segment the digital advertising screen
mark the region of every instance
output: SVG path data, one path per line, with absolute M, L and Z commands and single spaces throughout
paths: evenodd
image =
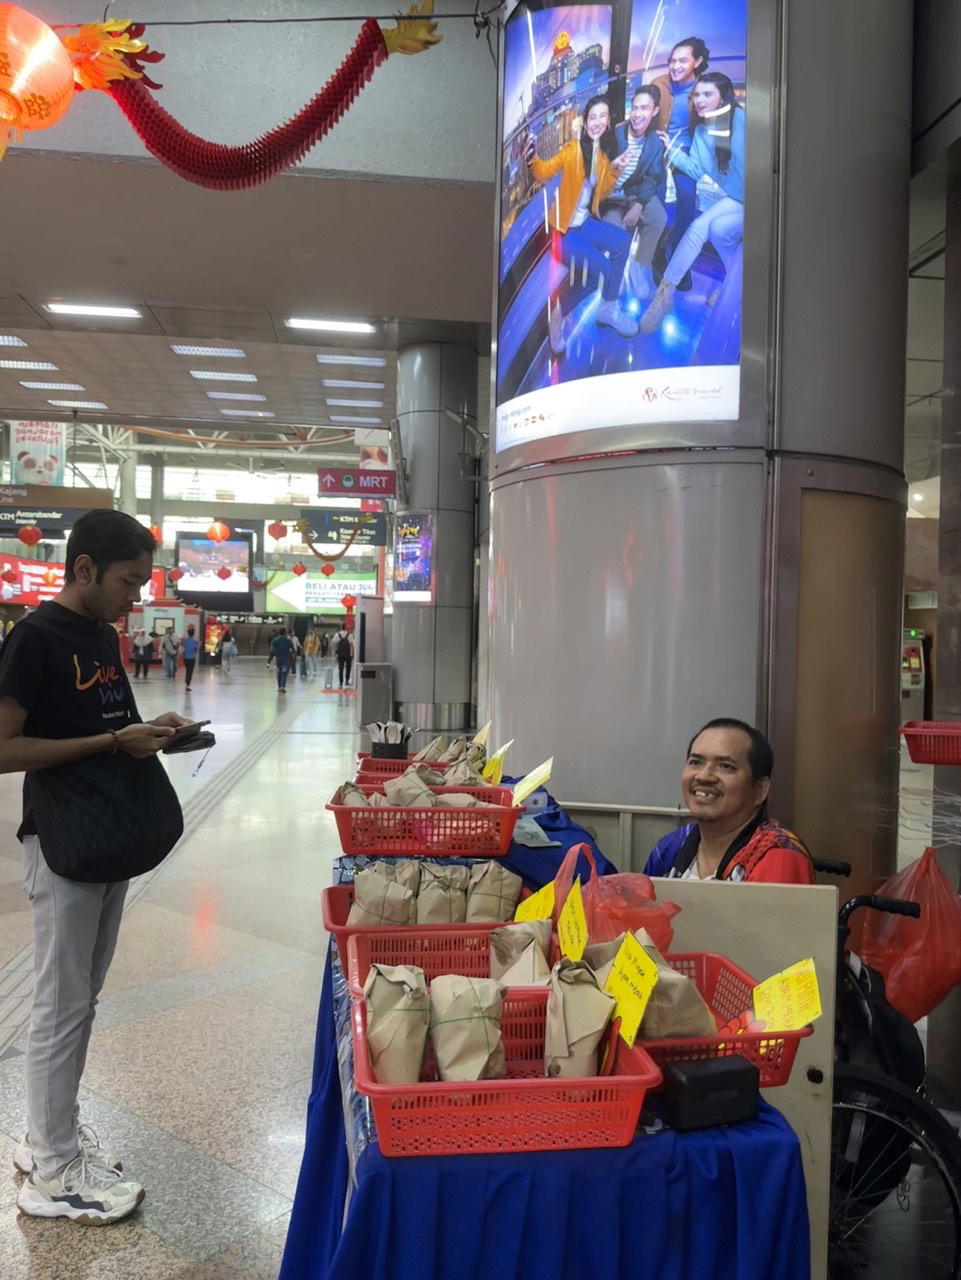
M 345 595 L 363 596 L 377 594 L 377 573 L 347 573 L 325 577 L 319 571 L 296 575 L 289 571 L 277 571 L 270 578 L 266 591 L 265 608 L 268 613 L 320 614 L 337 616 L 346 615 L 346 608 L 340 602 Z
M 433 519 L 429 513 L 416 514 L 405 513 L 397 516 L 394 554 L 393 601 L 394 607 L 406 603 L 430 603 L 433 597 L 434 538 Z
M 243 611 L 252 608 L 252 595 L 249 580 L 252 564 L 251 534 L 239 535 L 236 530 L 232 538 L 219 543 L 189 533 L 177 532 L 174 559 L 182 575 L 176 583 L 177 595 L 186 602 L 205 608 Z
M 639 424 L 735 421 L 739 415 L 746 127 L 747 0 L 617 0 L 612 4 L 521 5 L 507 20 L 504 36 L 495 389 L 496 450 L 576 432 Z

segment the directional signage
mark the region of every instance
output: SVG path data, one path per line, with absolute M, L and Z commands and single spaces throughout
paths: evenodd
M 333 495 L 391 497 L 396 494 L 396 475 L 394 471 L 362 468 L 320 468 L 318 472 L 318 491 L 321 496 Z
M 300 510 L 301 520 L 310 527 L 314 541 L 324 544 L 346 544 L 357 530 L 352 545 L 387 546 L 387 522 L 385 513 L 367 514 L 356 509 L 344 508 L 312 508 Z

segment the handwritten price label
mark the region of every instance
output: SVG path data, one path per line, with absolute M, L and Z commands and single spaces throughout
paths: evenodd
M 516 909 L 514 919 L 517 922 L 543 920 L 551 919 L 555 901 L 554 881 L 547 884 L 528 898 L 520 902 Z
M 799 1030 L 821 1016 L 822 1010 L 819 988 L 813 958 L 806 958 L 761 983 L 754 989 L 753 1000 L 756 1019 L 769 1029 L 777 1031 Z
M 575 879 L 558 918 L 558 934 L 562 953 L 568 958 L 576 962 L 582 958 L 587 942 L 587 925 L 582 896 L 580 881 Z
M 619 1033 L 628 1046 L 633 1046 L 649 1001 L 658 979 L 658 968 L 641 944 L 628 932 L 615 957 L 611 971 L 605 985 L 605 990 L 616 999 L 614 1016 L 621 1019 Z

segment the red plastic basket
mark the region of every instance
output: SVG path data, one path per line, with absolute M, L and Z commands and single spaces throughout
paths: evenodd
M 413 757 L 401 759 L 374 757 L 370 753 L 358 752 L 358 772 L 377 774 L 381 778 L 398 776 L 404 773 L 415 762 Z M 439 773 L 443 773 L 453 766 L 449 763 L 431 762 L 420 762 L 428 763 L 431 769 Z
M 902 725 L 900 731 L 906 741 L 911 760 L 916 763 L 948 765 L 961 765 L 961 722 L 910 721 Z
M 512 791 L 506 787 L 431 787 L 434 794 L 461 793 L 473 795 L 495 807 L 480 809 L 395 807 L 361 808 L 339 804 L 340 788 L 326 807 L 334 813 L 343 851 L 348 854 L 402 856 L 444 856 L 503 857 L 508 851 L 517 819 L 524 807 L 514 807 Z M 381 785 L 360 784 L 360 789 L 369 795 L 384 789 Z
M 395 929 L 373 929 L 351 934 L 347 941 L 347 956 L 346 969 L 351 994 L 356 998 L 361 997 L 370 966 L 375 963 L 385 965 L 415 965 L 423 970 L 428 984 L 437 976 L 452 974 L 480 978 L 490 978 L 490 932 L 506 922 L 476 924 L 460 924 L 441 926 L 408 926 Z
M 369 962 L 397 964 L 416 964 L 426 970 L 427 966 L 412 951 L 410 945 L 403 941 L 407 937 L 415 938 L 426 934 L 456 937 L 468 930 L 489 932 L 507 922 L 497 922 L 470 924 L 458 923 L 446 925 L 398 925 L 388 929 L 380 925 L 346 925 L 354 895 L 353 884 L 346 883 L 327 887 L 322 894 L 322 918 L 325 929 L 335 937 L 342 963 L 346 971 L 348 963 L 348 939 L 355 935 L 382 937 L 389 934 L 393 940 L 389 945 L 393 950 L 387 951 L 387 945 L 369 958 Z M 438 973 L 464 972 L 472 976 L 489 976 L 489 962 L 483 972 L 450 968 L 431 970 Z M 366 968 L 359 989 L 366 977 Z M 385 958 L 388 954 L 397 958 Z
M 809 1026 L 800 1030 L 779 1032 L 749 1032 L 701 1037 L 638 1040 L 661 1068 L 676 1063 L 719 1058 L 735 1055 L 742 1056 L 759 1067 L 761 1088 L 783 1085 L 788 1082 L 800 1040 L 811 1034 L 813 1029 Z M 755 980 L 725 957 L 714 953 L 668 953 L 664 959 L 675 969 L 692 979 L 714 1015 L 722 1026 L 752 1007 Z
M 646 1092 L 661 1082 L 661 1073 L 643 1048 L 617 1048 L 611 1076 L 559 1080 L 544 1078 L 544 1057 L 547 991 L 517 988 L 506 994 L 501 1025 L 508 1078 L 474 1083 L 434 1083 L 433 1064 L 428 1052 L 423 1081 L 415 1085 L 378 1085 L 374 1079 L 366 1039 L 366 1008 L 362 999 L 353 1002 L 353 1036 L 355 1079 L 358 1091 L 370 1098 L 380 1149 L 385 1156 L 412 1156 L 507 1152 L 626 1146 L 633 1138 Z

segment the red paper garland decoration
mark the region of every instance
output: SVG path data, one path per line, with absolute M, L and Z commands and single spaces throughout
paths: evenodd
M 388 54 L 382 30 L 375 20 L 367 19 L 350 53 L 324 87 L 294 118 L 245 145 L 231 146 L 210 142 L 188 131 L 159 105 L 142 81 L 125 80 L 111 83 L 109 92 L 148 151 L 160 162 L 186 180 L 211 190 L 236 190 L 261 184 L 298 162 L 342 117 Z

